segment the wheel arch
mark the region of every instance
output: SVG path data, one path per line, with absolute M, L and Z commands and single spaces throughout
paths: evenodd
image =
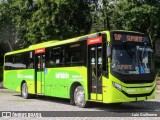
M 21 90 L 22 92 L 22 85 L 25 83 L 27 83 L 26 80 L 22 80 L 21 85 L 20 91 Z
M 77 82 L 72 83 L 71 87 L 70 88 L 69 94 L 70 98 L 70 104 L 75 104 L 74 101 L 74 90 L 75 90 L 77 86 L 82 86 L 83 88 L 83 85 L 79 82 L 75 81 Z

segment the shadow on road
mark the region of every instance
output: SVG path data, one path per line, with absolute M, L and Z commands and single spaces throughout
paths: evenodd
M 97 110 L 109 112 L 117 112 L 117 113 L 121 112 L 125 113 L 140 112 L 147 112 L 160 111 L 160 102 L 154 101 L 144 101 L 140 102 L 133 102 L 118 104 L 106 104 L 100 103 L 90 102 L 90 104 L 88 108 L 89 110 L 90 108 L 92 112 L 93 108 L 95 110 Z M 70 100 L 66 99 L 52 97 L 42 96 L 38 96 L 35 98 L 34 99 L 42 101 L 46 101 L 60 104 L 70 105 Z M 21 97 L 21 95 L 15 95 L 13 96 L 20 97 Z
M 127 103 L 117 104 L 119 105 L 115 104 L 109 104 L 95 103 L 97 104 L 93 103 L 92 103 L 90 108 L 95 108 L 93 109 L 101 110 L 109 112 L 124 112 L 128 113 L 135 112 L 147 112 L 160 111 L 160 102 L 152 101 L 144 101 L 142 102 L 133 102 Z

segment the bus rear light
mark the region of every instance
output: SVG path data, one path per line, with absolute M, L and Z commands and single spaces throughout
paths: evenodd
M 119 90 L 122 91 L 122 88 L 120 84 L 113 82 L 112 81 L 113 86 Z

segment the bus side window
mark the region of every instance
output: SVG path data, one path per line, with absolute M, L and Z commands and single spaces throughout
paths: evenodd
M 24 64 L 24 58 L 23 54 L 25 53 L 18 53 L 20 54 L 15 54 L 14 59 L 14 69 L 26 69 L 26 64 Z
M 12 70 L 13 68 L 13 55 L 9 55 L 11 56 L 6 56 L 5 58 L 5 62 L 4 67 L 5 65 L 5 70 Z
M 82 40 L 81 42 L 69 44 L 67 45 L 66 56 L 66 62 L 67 66 L 80 66 L 85 65 L 86 53 L 86 47 L 83 45 L 86 43 L 82 43 Z
M 4 63 L 5 69 L 5 70 L 9 70 L 24 69 L 33 69 L 33 57 L 31 53 L 33 52 L 23 52 L 25 53 L 20 53 L 12 55 L 6 56 L 5 61 L 5 65 Z
M 65 52 L 63 48 L 63 46 L 58 46 L 60 47 L 55 47 L 47 48 L 46 51 L 46 67 L 59 67 L 64 66 L 64 58 Z
M 54 62 L 55 60 L 56 67 L 63 66 L 64 66 L 64 52 L 66 51 L 64 51 L 62 46 L 54 48 L 53 48 Z
M 33 52 L 31 50 L 30 55 L 29 59 L 30 58 L 29 60 L 29 64 L 28 68 L 32 68 L 33 69 L 34 68 L 33 59 L 34 59 L 33 56 Z
M 50 48 L 46 48 L 45 59 L 46 64 L 45 62 L 46 66 L 46 68 L 53 67 L 55 67 L 55 64 L 54 59 L 52 53 L 52 49 Z
M 33 63 L 33 53 L 34 52 L 30 51 L 28 52 L 27 52 L 23 54 L 24 56 L 24 64 L 26 64 L 26 68 L 29 69 L 33 69 L 34 68 Z

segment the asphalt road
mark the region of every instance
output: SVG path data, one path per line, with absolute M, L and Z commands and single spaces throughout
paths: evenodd
M 29 117 L 34 117 L 34 119 L 38 117 L 44 116 L 47 117 L 54 117 L 59 119 L 59 117 L 67 117 L 68 120 L 70 116 L 71 117 L 75 117 L 79 118 L 83 116 L 83 118 L 87 118 L 91 119 L 91 117 L 99 117 L 103 119 L 107 117 L 114 117 L 119 120 L 119 117 L 145 117 L 145 119 L 152 116 L 153 117 L 157 118 L 158 117 L 153 115 L 158 115 L 160 119 L 160 94 L 156 94 L 156 99 L 148 101 L 142 102 L 124 103 L 120 105 L 103 104 L 99 103 L 90 103 L 90 106 L 87 108 L 79 108 L 75 106 L 69 104 L 69 100 L 51 97 L 39 97 L 35 99 L 23 99 L 20 95 L 20 93 L 14 92 L 7 89 L 0 89 L 0 118 L 1 120 L 1 116 L 5 119 L 4 116 L 6 115 L 6 111 L 10 113 L 11 111 L 12 117 L 13 117 L 17 120 L 18 115 L 20 115 L 20 117 L 28 117 L 28 114 L 32 116 Z M 29 113 L 34 111 L 36 115 L 32 115 Z M 20 114 L 13 114 L 13 112 L 17 112 Z M 41 113 L 36 113 L 38 112 L 43 112 Z M 3 117 L 2 115 L 2 111 L 3 113 Z

